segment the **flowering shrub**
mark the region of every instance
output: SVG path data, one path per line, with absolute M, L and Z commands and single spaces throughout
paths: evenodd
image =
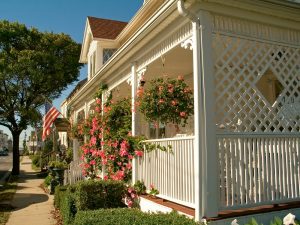
M 156 197 L 156 195 L 160 194 L 159 193 L 159 191 L 155 188 L 154 184 L 152 184 L 150 185 L 150 189 L 149 193 L 151 196 Z
M 140 86 L 137 92 L 138 100 L 138 104 L 140 107 L 140 111 L 144 114 L 147 121 L 152 122 L 159 123 L 157 122 L 165 123 L 169 123 L 169 122 L 180 125 L 185 125 L 189 116 L 193 115 L 193 96 L 192 91 L 184 81 L 183 77 L 181 75 L 176 79 L 166 78 L 168 79 L 158 78 L 150 81 L 150 88 L 145 90 L 143 86 Z
M 88 127 L 85 133 L 88 137 L 89 141 L 82 146 L 82 161 L 83 175 L 93 179 L 97 177 L 104 166 L 105 166 L 105 175 L 104 179 L 120 180 L 127 181 L 131 179 L 132 163 L 132 159 L 135 157 L 141 157 L 143 154 L 143 146 L 141 142 L 144 138 L 139 136 L 133 137 L 131 134 L 131 106 L 130 99 L 126 98 L 115 102 L 112 101 L 112 95 L 110 95 L 102 108 L 101 96 L 102 92 L 100 90 L 96 97 L 94 114 L 89 117 L 84 127 Z

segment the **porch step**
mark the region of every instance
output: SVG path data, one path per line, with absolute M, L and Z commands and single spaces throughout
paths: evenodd
M 279 204 L 265 205 L 248 208 L 245 208 L 233 210 L 226 210 L 220 211 L 217 217 L 207 218 L 208 221 L 214 221 L 219 220 L 244 216 L 248 216 L 256 214 L 260 214 L 273 212 L 286 210 L 291 209 L 295 209 L 300 208 L 300 201 L 294 201 L 296 202 L 285 203 Z
M 180 214 L 182 214 L 192 218 L 195 216 L 195 210 L 192 208 L 181 205 L 164 199 L 158 197 L 154 198 L 152 196 L 148 195 L 144 195 L 140 196 L 140 206 L 142 211 L 147 212 L 165 212 L 167 213 L 172 211 L 173 210 L 177 211 Z
M 239 209 L 235 210 L 226 210 L 220 211 L 217 217 L 207 218 L 211 225 L 226 225 L 230 224 L 232 220 L 237 218 L 240 223 L 238 224 L 244 224 L 250 221 L 251 218 L 255 218 L 258 222 L 265 223 L 269 222 L 277 216 L 282 218 L 290 212 L 300 217 L 300 201 L 294 201 L 296 202 L 278 204 L 272 205 L 264 205 L 255 207 Z M 147 212 L 163 212 L 167 213 L 176 210 L 180 214 L 185 215 L 193 219 L 195 215 L 195 209 L 181 205 L 161 198 L 154 198 L 148 195 L 142 195 L 140 198 L 140 206 L 142 211 Z

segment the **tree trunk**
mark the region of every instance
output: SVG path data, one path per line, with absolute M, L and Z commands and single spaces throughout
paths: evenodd
M 20 171 L 20 166 L 19 149 L 19 142 L 20 132 L 12 132 L 13 140 L 13 163 L 12 174 L 15 175 L 19 175 Z

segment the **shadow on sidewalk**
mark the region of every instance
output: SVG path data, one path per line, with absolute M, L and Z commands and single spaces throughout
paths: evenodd
M 14 209 L 13 211 L 17 211 L 23 208 L 25 208 L 29 206 L 30 205 L 34 204 L 48 201 L 49 198 L 47 194 L 34 194 L 20 193 L 16 193 L 14 197 L 15 200 L 11 204 Z

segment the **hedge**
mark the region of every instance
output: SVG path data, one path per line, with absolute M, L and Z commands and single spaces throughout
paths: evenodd
M 156 225 L 160 224 L 167 225 L 200 225 L 193 220 L 185 217 L 174 212 L 167 214 L 160 213 L 154 214 L 144 213 L 137 209 L 121 208 L 116 208 L 114 209 L 103 209 L 91 211 L 79 211 L 76 215 L 74 222 L 74 225 L 133 225 L 131 224 L 140 225 Z
M 75 199 L 76 197 L 76 206 L 78 210 L 88 210 L 103 208 L 112 208 L 125 207 L 125 205 L 122 201 L 123 196 L 124 198 L 126 187 L 124 182 L 118 181 L 109 181 L 99 180 L 97 181 L 91 180 L 87 181 L 82 181 L 76 184 Z
M 75 185 L 68 186 L 58 186 L 55 188 L 54 203 L 55 207 L 59 208 L 65 225 L 72 224 L 76 213 L 83 210 L 90 210 L 102 208 L 111 208 L 126 207 L 122 200 L 124 196 L 126 188 L 124 182 L 116 181 L 106 181 L 100 180 L 98 181 L 91 180 L 87 181 L 83 181 L 79 182 Z
M 56 186 L 55 188 L 54 201 L 54 205 L 55 207 L 60 209 L 60 206 L 62 201 L 66 194 L 67 188 L 69 187 L 65 186 Z M 50 177 L 51 179 L 51 176 Z
M 67 190 L 66 191 L 62 191 L 59 205 L 60 212 L 63 220 L 63 224 L 66 225 L 73 224 L 73 221 L 75 216 L 77 212 L 77 209 L 75 203 L 75 193 L 74 195 L 75 190 L 74 186 L 69 186 Z

